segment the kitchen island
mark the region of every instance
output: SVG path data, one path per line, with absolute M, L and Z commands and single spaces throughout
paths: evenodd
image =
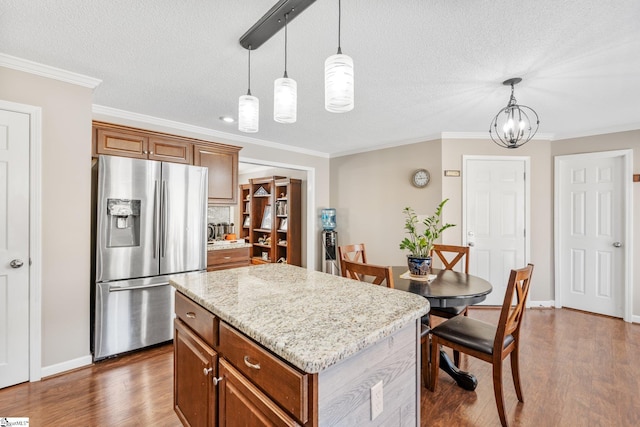
M 255 266 L 191 275 L 174 276 L 171 282 L 176 289 L 175 381 L 174 396 L 176 411 L 185 425 L 200 423 L 200 417 L 204 417 L 206 425 L 234 425 L 233 419 L 252 426 L 262 424 L 323 426 L 334 425 L 419 425 L 420 365 L 420 319 L 430 307 L 424 298 L 405 292 L 381 287 L 285 264 L 264 264 Z M 207 396 L 197 406 L 190 395 L 201 396 L 205 391 Z

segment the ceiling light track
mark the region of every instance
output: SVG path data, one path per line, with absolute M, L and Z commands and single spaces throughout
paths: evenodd
M 285 13 L 289 23 L 316 0 L 280 0 L 239 39 L 242 48 L 255 50 L 285 26 Z

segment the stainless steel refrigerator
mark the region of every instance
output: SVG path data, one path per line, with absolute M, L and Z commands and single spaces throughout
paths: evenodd
M 95 229 L 95 280 L 92 292 L 92 325 L 92 348 L 95 360 L 167 341 L 173 339 L 173 290 L 168 281 L 171 274 L 206 270 L 206 223 L 208 168 L 194 166 L 109 156 L 100 156 L 98 160 Z

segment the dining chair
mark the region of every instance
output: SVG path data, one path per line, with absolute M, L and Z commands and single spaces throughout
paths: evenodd
M 384 285 L 390 288 L 394 288 L 392 269 L 390 266 L 383 266 L 352 261 L 342 260 L 343 270 L 343 276 L 360 281 L 364 281 L 378 285 Z
M 526 302 L 530 287 L 533 265 L 529 263 L 525 268 L 511 270 L 502 307 L 497 325 L 492 324 L 468 317 L 458 316 L 447 320 L 431 329 L 431 355 L 430 390 L 435 391 L 438 380 L 438 369 L 440 354 L 440 345 L 445 346 L 485 361 L 491 363 L 493 367 L 493 380 L 494 394 L 500 419 L 503 426 L 508 426 L 505 412 L 502 385 L 502 362 L 510 354 L 512 375 L 517 397 L 520 402 L 524 402 L 521 388 L 518 357 L 520 340 L 520 328 L 524 315 Z
M 469 274 L 469 247 L 465 246 L 449 245 L 435 244 L 430 252 L 433 261 L 434 255 L 436 255 L 442 263 L 443 269 L 452 270 L 462 261 L 464 261 L 464 267 L 463 272 Z M 468 307 L 466 306 L 443 307 L 445 308 L 433 307 L 430 309 L 428 321 L 431 326 L 431 321 L 430 317 L 434 316 L 446 319 L 452 318 L 461 314 L 467 317 L 468 313 Z M 460 353 L 454 350 L 454 363 L 456 367 L 460 366 Z
M 342 265 L 342 260 L 352 261 L 364 263 L 366 264 L 367 262 L 365 247 L 364 242 L 359 244 L 352 244 L 348 245 L 338 246 L 338 253 L 342 275 L 346 277 L 344 273 L 344 269 Z

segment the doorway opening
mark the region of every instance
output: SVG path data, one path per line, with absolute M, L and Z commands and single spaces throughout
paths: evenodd
M 301 205 L 302 231 L 301 242 L 303 266 L 310 270 L 315 270 L 317 238 L 315 231 L 315 168 L 297 165 L 254 159 L 240 157 L 238 169 L 238 184 L 246 184 L 250 178 L 256 178 L 279 175 L 302 180 L 302 198 Z

